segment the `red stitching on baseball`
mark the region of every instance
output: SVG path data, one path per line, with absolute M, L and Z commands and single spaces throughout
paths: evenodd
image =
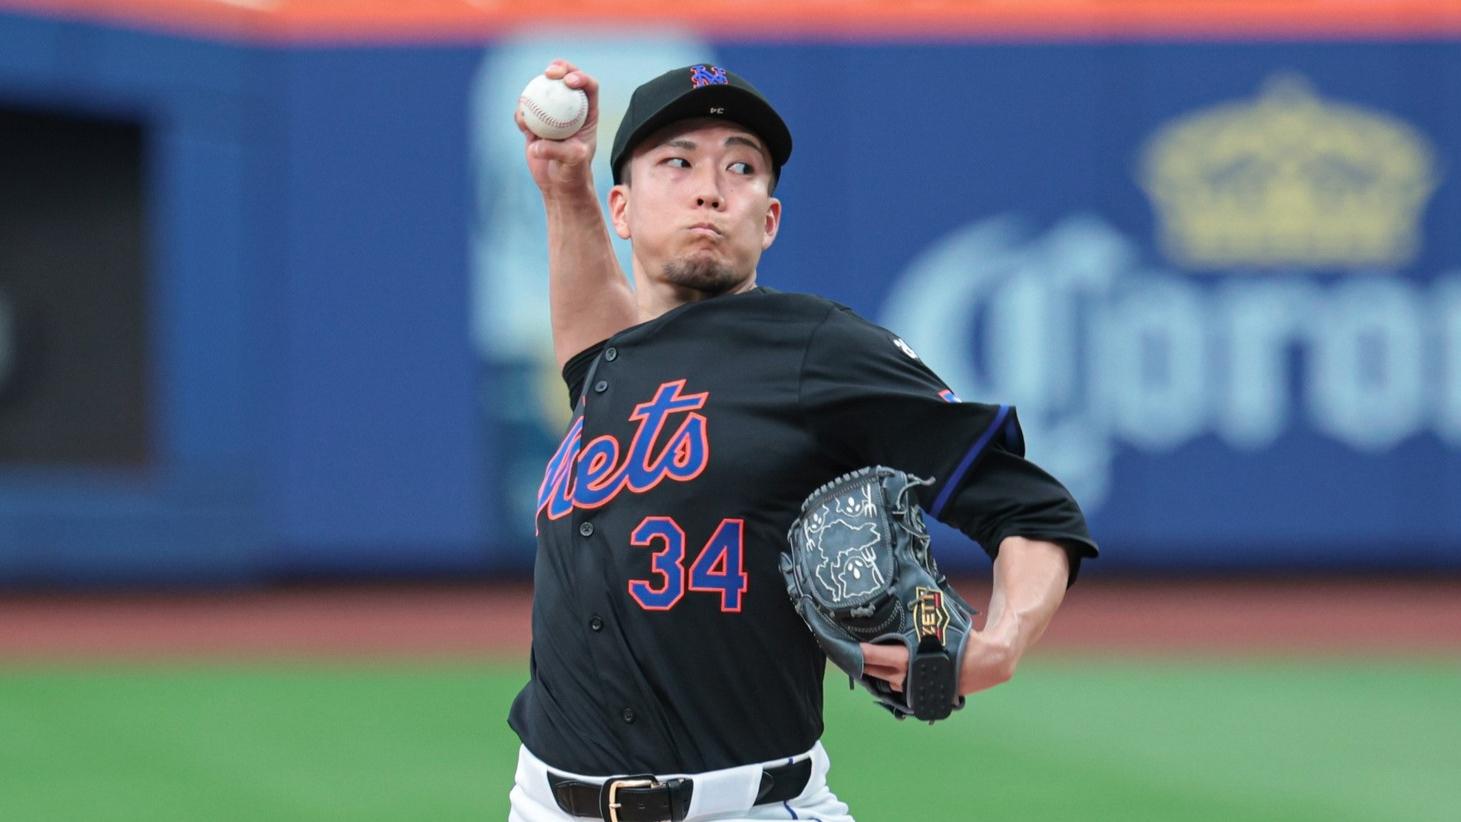
M 520 96 L 520 104 L 526 108 L 531 110 L 537 117 L 548 125 L 558 128 L 569 127 L 573 125 L 573 120 L 559 120 L 551 116 L 533 101 L 524 96 Z M 581 98 L 580 112 L 587 106 L 586 97 Z

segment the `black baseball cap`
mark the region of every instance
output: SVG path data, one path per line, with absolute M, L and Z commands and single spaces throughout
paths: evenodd
M 614 184 L 622 183 L 622 169 L 634 147 L 651 134 L 672 122 L 701 117 L 720 117 L 745 127 L 764 140 L 771 156 L 773 178 L 777 177 L 792 151 L 792 139 L 786 124 L 760 92 L 742 77 L 726 69 L 708 64 L 697 64 L 669 71 L 639 86 L 634 92 L 615 136 L 610 158 Z

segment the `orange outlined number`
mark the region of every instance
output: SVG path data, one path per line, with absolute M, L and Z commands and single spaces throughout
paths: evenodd
M 720 594 L 722 612 L 741 612 L 743 596 L 748 586 L 748 575 L 743 571 L 744 521 L 740 519 L 724 519 L 687 570 L 684 564 L 686 539 L 683 531 L 672 518 L 660 516 L 645 517 L 631 534 L 630 545 L 652 549 L 658 542 L 662 547 L 651 557 L 651 570 L 658 580 L 632 579 L 628 582 L 628 593 L 643 609 L 661 611 L 669 610 L 679 602 L 688 586 L 689 590 Z
M 630 580 L 628 586 L 629 594 L 646 610 L 670 610 L 684 594 L 684 569 L 683 564 L 685 540 L 684 532 L 671 517 L 650 516 L 644 519 L 631 534 L 631 546 L 650 548 L 657 540 L 665 546 L 653 555 L 651 561 L 651 570 L 663 580 L 658 586 L 647 580 Z
M 721 596 L 721 611 L 726 612 L 739 612 L 741 608 L 741 598 L 747 587 L 748 579 L 742 568 L 744 522 L 740 519 L 724 519 L 690 568 L 690 589 L 696 591 L 719 592 Z

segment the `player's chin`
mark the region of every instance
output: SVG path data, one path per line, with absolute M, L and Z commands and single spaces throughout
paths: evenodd
M 747 275 L 740 272 L 719 254 L 707 251 L 697 251 L 671 261 L 664 266 L 664 279 L 673 285 L 701 292 L 708 295 L 716 295 L 731 291 L 746 280 Z

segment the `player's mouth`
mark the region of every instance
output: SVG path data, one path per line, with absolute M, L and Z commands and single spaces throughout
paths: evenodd
M 687 229 L 693 234 L 700 236 L 714 237 L 716 238 L 720 237 L 722 233 L 714 224 L 703 222 L 691 225 Z

